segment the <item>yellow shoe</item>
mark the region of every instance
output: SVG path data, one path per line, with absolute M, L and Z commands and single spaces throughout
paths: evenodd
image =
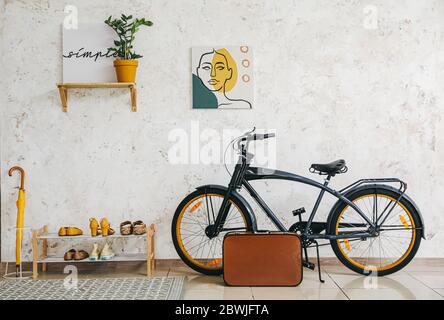
M 67 234 L 67 227 L 61 227 L 58 232 L 58 235 L 61 236 L 66 236 Z
M 102 218 L 100 223 L 101 227 L 102 235 L 104 237 L 108 236 L 110 228 L 110 225 L 107 219 L 108 218 Z
M 74 227 L 67 227 L 66 234 L 68 236 L 78 236 L 83 234 L 83 232 L 80 228 Z
M 61 227 L 59 230 L 58 235 L 61 236 L 76 236 L 81 235 L 83 234 L 82 230 L 76 227 Z
M 97 220 L 94 218 L 90 218 L 89 220 L 90 222 L 91 236 L 94 237 L 98 235 L 99 228 L 99 224 Z

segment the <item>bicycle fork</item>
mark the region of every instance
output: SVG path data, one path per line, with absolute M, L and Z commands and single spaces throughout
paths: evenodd
M 206 233 L 208 237 L 213 238 L 217 236 L 223 229 L 224 224 L 229 212 L 231 205 L 229 201 L 232 192 L 236 190 L 240 186 L 243 179 L 244 174 L 248 166 L 247 162 L 243 162 L 237 164 L 233 173 L 230 183 L 229 183 L 227 192 L 223 200 L 220 208 L 216 218 L 213 225 L 211 225 L 207 228 Z

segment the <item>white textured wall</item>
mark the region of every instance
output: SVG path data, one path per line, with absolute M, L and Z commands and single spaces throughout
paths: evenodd
M 178 127 L 189 130 L 191 120 L 198 120 L 201 129 L 246 128 L 254 126 L 277 130 L 278 167 L 305 174 L 310 163 L 345 158 L 351 168 L 347 174 L 334 179 L 333 185 L 341 187 L 361 177 L 398 176 L 409 183 L 408 192 L 422 209 L 430 239 L 421 245 L 419 256 L 444 256 L 444 220 L 443 183 L 444 134 L 443 121 L 444 75 L 444 1 L 437 1 L 312 1 L 243 1 L 239 0 L 213 1 L 108 1 L 5 0 L 1 2 L 1 178 L 1 240 L 3 260 L 13 260 L 16 186 L 19 179 L 7 177 L 7 169 L 14 164 L 21 164 L 27 171 L 26 185 L 27 195 L 26 225 L 36 227 L 47 223 L 54 232 L 61 225 L 77 225 L 87 230 L 89 216 L 108 216 L 114 226 L 124 219 L 140 219 L 158 224 L 157 257 L 166 258 L 176 257 L 170 238 L 170 222 L 178 201 L 195 186 L 206 183 L 227 183 L 227 176 L 222 166 L 170 165 L 167 160 L 169 130 Z M 101 21 L 111 14 L 132 13 L 152 19 L 155 26 L 138 34 L 138 48 L 144 56 L 139 69 L 139 111 L 130 113 L 129 96 L 126 91 L 112 90 L 78 91 L 69 96 L 69 113 L 62 112 L 55 84 L 61 80 L 61 25 L 65 3 L 78 6 L 81 21 L 92 22 Z M 255 106 L 253 110 L 225 111 L 190 109 L 190 47 L 195 46 L 244 43 L 255 47 Z M 290 223 L 292 209 L 302 206 L 309 207 L 316 194 L 306 187 L 296 188 L 285 182 L 270 182 L 263 190 L 272 207 Z M 379 25 L 377 31 L 363 28 L 363 7 L 375 4 L 379 15 Z

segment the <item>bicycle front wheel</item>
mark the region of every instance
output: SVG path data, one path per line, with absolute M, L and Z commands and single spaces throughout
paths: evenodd
M 223 273 L 222 256 L 222 250 L 223 238 L 228 231 L 250 231 L 252 228 L 252 223 L 247 210 L 241 201 L 234 197 L 229 199 L 229 205 L 228 214 L 224 226 L 224 231 L 220 232 L 217 237 L 209 238 L 206 233 L 206 228 L 214 223 L 226 193 L 226 191 L 221 189 L 207 187 L 209 188 L 199 189 L 189 195 L 181 202 L 176 210 L 172 223 L 172 237 L 175 248 L 182 260 L 191 268 L 201 273 L 208 275 L 219 275 Z
M 421 225 L 419 214 L 408 200 L 403 198 L 398 202 L 399 194 L 386 188 L 370 187 L 352 194 L 349 199 L 360 208 L 363 213 L 373 222 L 377 221 L 382 222 L 384 216 L 393 206 L 393 209 L 380 227 L 378 236 L 365 238 L 353 238 L 351 234 L 368 231 L 370 226 L 358 213 L 345 202 L 337 208 L 330 218 L 329 227 L 329 234 L 345 236 L 350 234 L 350 238 L 346 237 L 339 239 L 331 240 L 331 246 L 337 257 L 345 266 L 354 271 L 366 275 L 384 276 L 398 271 L 407 265 L 414 257 L 419 247 L 421 240 L 421 231 L 416 229 Z

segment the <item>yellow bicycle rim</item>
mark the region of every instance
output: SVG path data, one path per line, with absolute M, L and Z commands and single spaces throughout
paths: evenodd
M 211 259 L 206 259 L 204 260 L 193 257 L 188 251 L 185 247 L 182 237 L 181 227 L 182 223 L 185 213 L 189 212 L 191 214 L 195 213 L 198 209 L 206 205 L 202 203 L 205 199 L 198 201 L 199 199 L 207 197 L 218 197 L 223 199 L 223 195 L 211 193 L 212 194 L 205 194 L 199 195 L 189 201 L 182 209 L 177 220 L 176 225 L 176 239 L 182 252 L 190 262 L 202 268 L 210 270 L 220 269 L 222 266 L 222 258 L 211 257 Z M 240 214 L 243 220 L 244 226 L 247 227 L 247 223 L 245 217 L 242 212 L 236 204 L 231 200 L 229 200 L 231 205 L 235 207 Z M 219 211 L 217 209 L 216 213 Z
M 394 202 L 401 207 L 408 217 L 409 222 L 401 215 L 399 215 L 399 219 L 402 225 L 412 230 L 410 241 L 407 250 L 403 253 L 401 257 L 394 261 L 386 265 L 378 267 L 374 266 L 367 266 L 357 261 L 356 257 L 352 257 L 346 252 L 349 251 L 350 253 L 350 239 L 340 239 L 336 240 L 340 251 L 343 257 L 347 259 L 350 263 L 357 267 L 366 270 L 377 271 L 384 271 L 395 267 L 400 264 L 408 257 L 410 253 L 413 248 L 416 236 L 416 229 L 415 223 L 412 216 L 410 212 L 403 204 L 399 202 L 395 199 L 389 196 L 382 194 L 369 194 L 357 198 L 352 202 L 356 202 L 367 197 L 382 197 Z M 339 223 L 347 209 L 351 207 L 347 205 L 342 211 L 339 216 L 336 223 L 335 230 L 335 234 L 338 235 L 339 231 Z

